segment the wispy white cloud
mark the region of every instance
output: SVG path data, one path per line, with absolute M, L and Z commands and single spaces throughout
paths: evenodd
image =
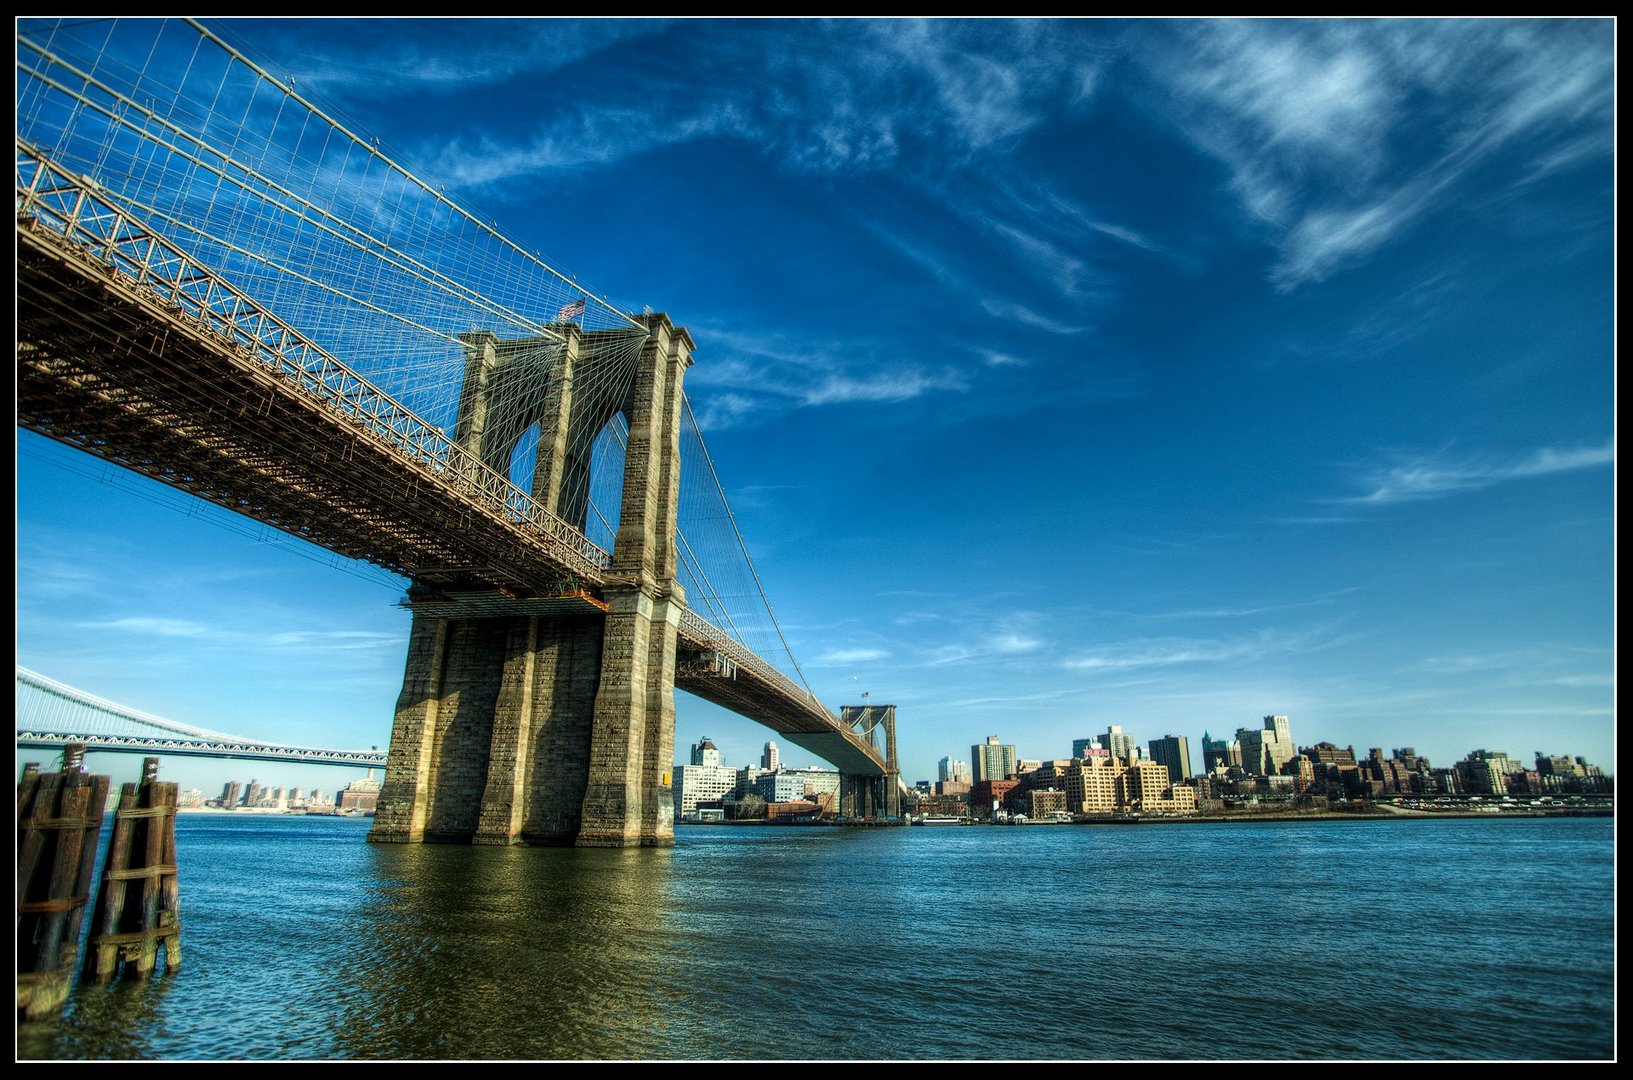
M 1435 197 L 1455 176 L 1443 171 L 1387 193 L 1372 202 L 1356 207 L 1312 209 L 1296 222 L 1283 239 L 1280 257 L 1270 271 L 1271 281 L 1285 292 L 1303 284 L 1323 281 L 1343 267 L 1371 253 L 1390 241 L 1406 224 L 1420 215 Z
M 1533 681 L 1540 679 L 1550 684 L 1589 686 L 1607 685 L 1610 681 L 1609 675 L 1542 675 L 1563 668 L 1596 668 L 1609 672 L 1614 659 L 1608 650 L 1569 646 L 1543 642 L 1520 648 L 1448 652 L 1425 656 L 1413 665 L 1414 670 L 1440 675 L 1457 675 L 1478 673 L 1485 677 L 1490 673 L 1523 674 Z
M 1381 250 L 1443 201 L 1460 178 L 1498 153 L 1518 146 L 1537 169 L 1558 168 L 1609 152 L 1613 52 L 1608 23 L 1591 21 L 1211 21 L 1182 24 L 1143 58 L 1174 96 L 1176 120 L 1198 146 L 1227 165 L 1233 191 L 1249 214 L 1279 235 L 1271 279 L 1283 291 L 1324 279 Z
M 730 392 L 714 392 L 700 398 L 695 395 L 691 395 L 698 425 L 705 431 L 726 429 L 745 423 L 755 416 L 761 405 L 761 399 L 752 395 Z
M 1499 458 L 1495 456 L 1452 458 L 1446 453 L 1427 455 L 1401 461 L 1374 471 L 1363 485 L 1371 490 L 1365 494 L 1338 500 L 1343 502 L 1379 505 L 1436 498 L 1457 493 L 1482 489 L 1501 483 L 1609 465 L 1615 461 L 1614 442 L 1609 441 L 1599 446 L 1568 448 L 1542 447 L 1522 457 Z
M 288 631 L 270 635 L 267 640 L 273 647 L 315 651 L 348 651 L 387 648 L 401 648 L 404 639 L 401 634 L 364 631 Z
M 922 364 L 861 347 L 856 342 L 830 343 L 775 334 L 758 334 L 731 327 L 704 322 L 693 325 L 701 337 L 706 334 L 712 349 L 711 363 L 694 375 L 692 397 L 702 427 L 713 429 L 766 419 L 794 409 L 851 404 L 896 404 L 935 393 L 961 393 L 968 389 L 968 376 L 957 368 Z
M 1060 321 L 1030 307 L 1013 301 L 989 298 L 982 301 L 982 307 L 990 314 L 998 318 L 1012 321 L 1060 335 L 1074 335 L 1082 333 L 1089 329 L 1088 325 Z
M 910 369 L 905 371 L 886 371 L 865 375 L 829 375 L 799 393 L 800 404 L 813 406 L 849 402 L 899 402 L 912 399 L 934 390 L 963 390 L 966 384 L 962 376 L 950 371 L 934 372 Z
M 556 119 L 521 140 L 499 138 L 490 134 L 475 134 L 469 139 L 444 144 L 426 161 L 426 171 L 457 187 L 472 190 L 553 171 L 575 169 L 617 161 L 667 145 L 701 138 L 744 133 L 743 118 L 727 105 L 706 105 L 700 108 L 634 105 L 580 110 Z
M 1064 660 L 1062 665 L 1069 671 L 1097 674 L 1106 673 L 1115 674 L 1138 669 L 1228 662 L 1248 662 L 1272 656 L 1305 652 L 1331 644 L 1315 630 L 1291 631 L 1267 630 L 1259 633 L 1226 639 L 1154 638 L 1135 639 L 1080 653 Z
M 874 648 L 833 649 L 817 658 L 815 663 L 826 665 L 844 665 L 870 662 L 888 658 L 890 654 L 887 650 Z
M 660 146 L 725 135 L 757 147 L 790 169 L 812 172 L 902 171 L 903 162 L 923 159 L 912 147 L 931 147 L 954 158 L 998 154 L 1048 120 L 1083 107 L 1097 84 L 1098 59 L 1044 26 L 1018 20 L 977 25 L 946 20 L 861 20 L 829 22 L 772 22 L 741 33 L 713 34 L 705 23 L 615 23 L 600 35 L 577 23 L 561 49 L 530 25 L 514 52 L 477 48 L 447 59 L 427 43 L 376 59 L 359 49 L 328 64 L 349 85 L 400 95 L 409 85 L 441 94 L 481 82 L 502 82 L 564 67 L 636 35 L 666 30 L 665 44 L 688 52 L 686 66 L 661 66 L 611 82 L 575 83 L 582 92 L 523 137 L 476 138 L 443 154 L 441 164 L 477 186 L 515 179 L 543 170 L 610 161 Z
M 414 23 L 398 22 L 392 34 L 330 35 L 315 48 L 310 38 L 302 36 L 303 59 L 294 72 L 298 91 L 316 91 L 338 98 L 397 97 L 406 94 L 449 94 L 479 85 L 499 83 L 524 75 L 537 75 L 565 68 L 610 47 L 663 30 L 667 24 L 659 20 L 617 19 L 447 19 L 424 21 L 416 35 Z M 259 34 L 277 37 L 278 23 L 258 27 Z
M 1002 655 L 1014 655 L 1035 652 L 1045 645 L 1043 639 L 1015 632 L 1006 632 L 988 637 L 986 645 L 992 652 Z
M 195 638 L 220 636 L 222 632 L 200 623 L 182 619 L 155 617 L 126 617 L 110 620 L 84 622 L 80 624 L 84 629 L 110 630 L 163 637 Z

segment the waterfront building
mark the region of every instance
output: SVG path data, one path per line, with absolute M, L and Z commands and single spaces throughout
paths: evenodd
M 757 781 L 756 792 L 768 804 L 810 799 L 823 794 L 839 797 L 840 775 L 837 770 L 813 768 L 795 769 L 783 768 L 776 772 L 762 772 Z
M 1161 804 L 1171 800 L 1169 792 L 1173 785 L 1167 767 L 1160 762 L 1150 761 L 1129 762 L 1119 773 L 1115 788 L 1119 810 L 1132 811 L 1153 811 L 1159 809 Z
M 941 759 L 938 765 L 938 781 L 944 781 L 961 782 L 966 784 L 970 783 L 971 778 L 969 765 L 961 760 L 953 759 L 949 756 Z
M 1454 795 L 1459 795 L 1464 793 L 1461 774 L 1454 768 L 1435 768 L 1430 771 L 1427 790 L 1433 794 Z
M 371 814 L 375 812 L 382 782 L 374 778 L 374 770 L 370 768 L 366 779 L 354 780 L 347 784 L 336 796 L 336 807 L 338 812 L 343 813 L 349 812 Z
M 1057 813 L 1067 813 L 1067 798 L 1064 790 L 1052 788 L 1036 788 L 1022 793 L 1012 800 L 1017 810 L 1033 820 L 1039 820 Z
M 973 816 L 982 820 L 990 820 L 995 809 L 1005 806 L 1011 794 L 1020 788 L 1020 781 L 1013 779 L 976 780 L 970 793 L 969 805 Z
M 1572 758 L 1566 755 L 1548 756 L 1539 751 L 1535 753 L 1535 769 L 1549 792 L 1556 791 L 1576 793 L 1597 793 L 1611 790 L 1612 785 L 1604 776 L 1602 769 L 1589 763 L 1582 757 Z
M 819 814 L 819 807 L 816 802 L 802 799 L 778 803 L 768 803 L 765 809 L 766 820 L 775 820 L 781 818 L 795 819 L 813 817 Z
M 780 768 L 780 756 L 779 749 L 774 741 L 767 741 L 764 746 L 761 762 L 761 766 L 764 770 L 775 772 Z
M 1369 751 L 1368 759 L 1361 764 L 1362 771 L 1379 789 L 1381 793 L 1400 794 L 1423 790 L 1423 783 L 1417 771 L 1408 767 L 1406 761 L 1399 757 L 1400 751 L 1395 751 L 1396 757 L 1384 758 L 1382 748 L 1374 748 Z
M 261 786 L 257 780 L 252 779 L 245 790 L 244 796 L 242 802 L 245 807 L 254 807 L 258 805 L 262 794 L 262 790 Z
M 1109 814 L 1117 809 L 1117 776 L 1120 768 L 1112 763 L 1108 755 L 1104 757 L 1086 758 L 1076 761 L 1066 776 L 1066 792 L 1069 812 L 1081 814 Z
M 1508 778 L 1511 773 L 1525 771 L 1504 754 L 1481 750 L 1476 750 L 1469 753 L 1465 759 L 1454 766 L 1460 776 L 1464 790 L 1472 794 L 1504 795 L 1508 793 Z
M 1026 771 L 1019 776 L 1023 790 L 1042 790 L 1051 788 L 1064 791 L 1066 775 L 1074 764 L 1074 759 L 1055 759 L 1041 762 L 1037 768 Z
M 916 814 L 943 817 L 968 817 L 970 808 L 967 796 L 951 795 L 933 795 L 920 798 L 913 809 Z
M 977 783 L 984 780 L 1000 780 L 1012 777 L 1016 774 L 1017 752 L 1015 744 L 1001 744 L 997 735 L 987 737 L 985 744 L 979 744 L 971 746 L 972 764 L 972 780 Z
M 219 805 L 226 809 L 234 809 L 239 805 L 241 789 L 241 784 L 236 781 L 229 781 L 224 786 Z
M 1199 806 L 1198 790 L 1191 785 L 1172 781 L 1167 764 L 1157 761 L 1117 760 L 1107 756 L 1073 760 L 1063 771 L 1063 785 L 1067 811 L 1074 814 L 1099 815 L 1131 813 L 1193 814 Z
M 1181 736 L 1165 735 L 1163 738 L 1149 741 L 1150 759 L 1166 766 L 1172 783 L 1177 783 L 1186 779 L 1191 775 L 1191 770 L 1187 737 Z
M 673 779 L 673 792 L 674 810 L 677 822 L 697 818 L 700 803 L 719 803 L 727 796 L 736 792 L 739 774 L 737 769 L 719 764 L 717 752 L 715 764 L 696 764 L 676 766 Z

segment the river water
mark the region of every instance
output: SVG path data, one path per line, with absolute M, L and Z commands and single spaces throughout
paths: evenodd
M 184 949 L 179 971 L 148 983 L 79 988 L 58 1020 L 19 1026 L 19 1059 L 1598 1059 L 1614 1056 L 1613 822 L 1609 819 L 1417 820 L 992 828 L 681 827 L 675 849 L 627 851 L 367 845 L 366 819 L 181 815 L 177 830 Z

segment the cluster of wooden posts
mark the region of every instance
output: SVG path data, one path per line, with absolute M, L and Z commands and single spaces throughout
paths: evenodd
M 65 1002 L 80 964 L 79 946 L 111 780 L 81 770 L 82 748 L 68 748 L 61 773 L 41 773 L 37 764 L 25 765 L 18 789 L 18 878 L 17 1002 L 19 1019 L 36 1020 L 53 1014 Z M 154 973 L 162 949 L 166 973 L 176 971 L 180 963 L 180 929 L 174 829 L 178 784 L 157 781 L 158 758 L 146 758 L 141 782 L 122 785 L 103 868 L 82 977 L 102 983 L 116 977 L 146 978 Z

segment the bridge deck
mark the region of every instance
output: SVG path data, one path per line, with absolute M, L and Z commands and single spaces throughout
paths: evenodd
M 340 553 L 439 585 L 550 591 L 570 583 L 601 584 L 582 558 L 506 522 L 454 489 L 434 469 L 408 459 L 388 442 L 234 344 L 166 309 L 163 300 L 110 272 L 48 228 L 18 227 L 18 423 Z

